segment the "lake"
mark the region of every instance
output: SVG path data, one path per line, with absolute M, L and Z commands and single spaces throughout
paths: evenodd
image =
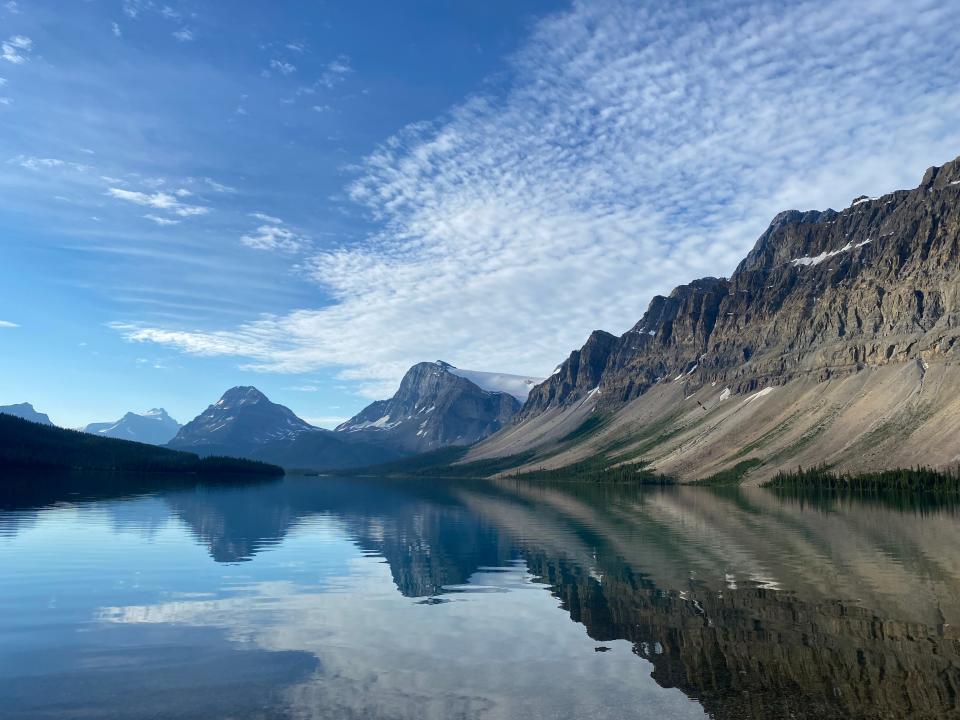
M 149 478 L 50 478 L 17 476 L 18 490 L 0 496 L 0 717 L 5 719 L 148 718 L 260 719 L 287 718 L 525 718 L 948 718 L 960 715 L 960 516 L 955 506 L 892 500 L 782 496 L 761 488 L 732 490 L 321 477 L 290 477 L 269 482 L 204 485 L 181 479 L 155 491 Z

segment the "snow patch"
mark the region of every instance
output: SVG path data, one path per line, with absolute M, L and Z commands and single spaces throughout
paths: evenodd
M 750 396 L 744 400 L 742 404 L 747 404 L 759 398 L 764 397 L 774 391 L 774 387 L 767 387 Z
M 866 245 L 871 243 L 872 239 L 868 239 L 859 243 L 848 242 L 845 246 L 837 250 L 831 251 L 825 251 L 816 256 L 806 256 L 791 260 L 790 263 L 797 267 L 802 266 L 815 266 L 832 257 Z
M 721 402 L 727 399 L 731 396 L 731 391 L 729 387 L 726 387 L 721 393 L 719 397 L 719 401 Z

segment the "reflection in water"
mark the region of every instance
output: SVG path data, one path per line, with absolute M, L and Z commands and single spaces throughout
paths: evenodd
M 648 489 L 606 486 L 289 477 L 275 483 L 214 486 L 189 484 L 154 493 L 146 486 L 63 488 L 0 500 L 0 696 L 13 696 L 14 717 L 130 717 L 189 717 L 189 706 L 150 701 L 162 687 L 192 687 L 205 717 L 495 717 L 688 717 L 743 718 L 940 718 L 956 716 L 960 674 L 960 519 L 953 508 L 895 506 L 830 498 L 783 497 L 760 489 L 715 492 L 696 488 Z M 117 711 L 118 686 L 140 705 Z M 38 610 L 36 600 L 49 595 L 55 604 Z M 25 658 L 44 668 L 25 675 Z M 249 687 L 265 690 L 252 702 Z

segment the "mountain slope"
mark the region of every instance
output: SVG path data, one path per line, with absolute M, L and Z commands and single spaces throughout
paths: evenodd
M 129 412 L 116 422 L 94 423 L 88 424 L 83 430 L 88 433 L 119 439 L 123 439 L 157 445 L 163 445 L 170 441 L 177 433 L 181 427 L 179 423 L 168 415 L 163 408 L 155 408 L 140 414 Z
M 0 406 L 0 413 L 16 417 L 33 422 L 48 425 L 53 425 L 49 417 L 44 413 L 38 413 L 30 403 L 20 403 L 6 406 Z
M 921 462 L 947 464 L 960 457 L 960 434 L 944 437 L 946 428 L 960 429 L 960 408 L 951 389 L 959 386 L 955 347 L 960 331 L 960 159 L 926 172 L 920 187 L 875 198 L 858 198 L 842 212 L 785 212 L 777 216 L 730 279 L 705 278 L 677 288 L 667 297 L 655 297 L 641 320 L 620 338 L 598 330 L 545 381 L 532 390 L 516 424 L 472 451 L 468 460 L 538 449 L 537 465 L 556 465 L 599 452 L 615 459 L 646 458 L 663 470 L 694 478 L 731 466 L 749 456 L 765 461 L 757 476 L 802 461 L 830 461 L 849 469 Z M 575 441 L 563 437 L 582 429 Z M 590 433 L 582 424 L 593 417 Z
M 370 465 L 394 459 L 400 456 L 400 452 L 376 442 L 376 438 L 353 438 L 341 437 L 330 431 L 312 426 L 284 406 L 272 402 L 256 388 L 247 386 L 229 389 L 217 402 L 184 426 L 167 445 L 172 448 L 187 450 L 204 455 L 229 455 L 275 463 L 287 468 L 308 469 L 337 469 Z
M 492 386 L 507 386 L 517 393 L 522 390 L 524 378 L 459 370 L 442 361 L 419 363 L 410 368 L 402 380 L 399 389 L 391 399 L 374 402 L 354 417 L 336 428 L 337 434 L 363 438 L 380 438 L 384 442 L 408 452 L 424 452 L 452 445 L 468 445 L 488 436 L 508 423 L 521 407 L 520 401 L 509 392 L 491 391 L 483 389 L 465 375 L 470 374 Z

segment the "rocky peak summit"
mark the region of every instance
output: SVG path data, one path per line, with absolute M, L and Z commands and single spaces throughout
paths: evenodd
M 261 392 L 253 386 L 239 386 L 227 390 L 216 403 L 212 405 L 181 429 L 169 444 L 174 447 L 218 446 L 216 445 L 251 447 L 264 443 L 318 429 L 298 417 L 287 407 L 272 402 Z
M 336 432 L 376 434 L 407 451 L 424 451 L 446 446 L 471 444 L 494 432 L 509 421 L 522 405 L 510 392 L 485 389 L 471 378 L 471 374 L 481 375 L 486 380 L 519 377 L 461 370 L 442 360 L 414 364 L 405 374 L 395 395 L 391 399 L 374 402 L 354 417 L 336 428 Z

